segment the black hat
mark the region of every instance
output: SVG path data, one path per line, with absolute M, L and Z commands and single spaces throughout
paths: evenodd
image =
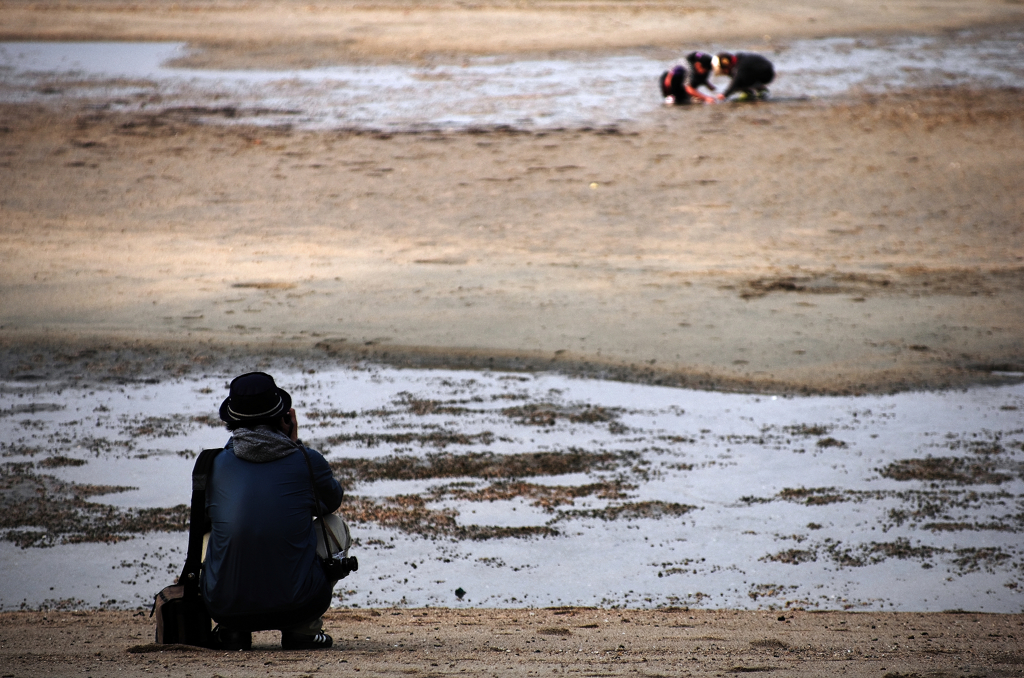
M 220 408 L 220 418 L 230 424 L 239 424 L 251 421 L 281 417 L 291 409 L 291 398 L 289 394 L 276 386 L 273 377 L 261 372 L 252 372 L 235 378 L 231 383 L 229 389 L 229 397 L 225 399 Z
M 706 70 L 710 70 L 712 66 L 712 55 L 704 52 L 697 51 L 689 53 L 686 57 L 686 60 L 691 64 L 700 63 Z

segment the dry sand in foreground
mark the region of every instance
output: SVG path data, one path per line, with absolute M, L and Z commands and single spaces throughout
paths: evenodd
M 1024 616 L 965 613 L 864 613 L 777 611 L 749 612 L 674 609 L 651 611 L 564 608 L 501 610 L 399 609 L 334 611 L 326 616 L 325 629 L 335 637 L 335 648 L 320 652 L 282 652 L 276 631 L 255 634 L 253 651 L 231 653 L 178 646 L 149 645 L 154 626 L 147 613 L 58 611 L 0 614 L 0 668 L 5 676 L 109 675 L 232 676 L 272 675 L 447 676 L 541 675 L 626 676 L 711 676 L 775 672 L 787 676 L 869 676 L 873 678 L 1020 676 L 1024 661 L 1020 639 L 1024 631 Z

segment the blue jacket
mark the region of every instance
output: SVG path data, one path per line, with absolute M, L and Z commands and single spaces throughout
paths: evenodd
M 315 509 L 308 467 L 299 449 L 273 461 L 256 463 L 238 458 L 234 452 L 232 439 L 215 459 L 207 486 L 206 500 L 211 532 L 201 583 L 203 597 L 212 618 L 283 614 L 307 607 L 318 597 L 322 599 L 326 587 L 328 599 L 333 584 L 326 580 L 316 555 Z M 322 511 L 326 515 L 340 507 L 343 491 L 320 452 L 306 448 L 312 466 Z

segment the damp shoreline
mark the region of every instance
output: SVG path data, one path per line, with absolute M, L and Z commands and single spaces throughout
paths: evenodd
M 371 365 L 288 369 L 260 364 L 294 395 L 304 442 L 323 452 L 348 493 L 340 511 L 352 527 L 361 570 L 336 588 L 336 604 L 358 608 L 390 606 L 547 607 L 560 605 L 633 609 L 676 607 L 783 610 L 939 611 L 957 608 L 1016 614 L 1022 608 L 1017 535 L 1023 529 L 1011 508 L 1022 500 L 1024 439 L 1015 424 L 1024 405 L 1022 386 L 984 387 L 961 391 L 850 397 L 787 397 L 702 392 L 559 376 L 491 371 L 402 370 Z M 0 593 L 3 609 L 133 609 L 145 606 L 156 584 L 173 577 L 183 557 L 189 472 L 198 449 L 223 444 L 228 435 L 214 414 L 233 372 L 213 368 L 176 377 L 116 383 L 3 382 L 0 391 L 6 529 L 1 558 L 23 575 L 5 582 Z M 581 559 L 590 564 L 584 581 L 568 563 Z
M 456 63 L 374 64 L 279 70 L 192 68 L 197 52 L 183 43 L 113 42 L 0 42 L 0 102 L 49 105 L 78 101 L 111 113 L 135 113 L 157 110 L 186 110 L 203 123 L 293 128 L 299 130 L 372 130 L 390 132 L 508 128 L 530 130 L 651 124 L 662 104 L 656 85 L 657 75 L 682 59 L 685 52 L 668 59 L 641 51 L 612 55 L 577 54 L 562 58 L 518 56 L 466 56 Z M 761 51 L 775 63 L 777 76 L 771 87 L 776 103 L 822 98 L 832 100 L 858 95 L 940 87 L 983 89 L 1019 86 L 1024 77 L 1024 29 L 1013 27 L 956 31 L 940 35 L 860 36 L 801 39 L 764 45 Z M 730 48 L 718 43 L 703 47 L 712 52 Z M 722 89 L 728 79 L 711 79 Z

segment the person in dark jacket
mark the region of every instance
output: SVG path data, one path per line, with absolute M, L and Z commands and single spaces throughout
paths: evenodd
M 207 552 L 202 570 L 201 591 L 210 615 L 219 625 L 214 629 L 223 649 L 250 649 L 252 630 L 281 630 L 284 649 L 323 649 L 332 646 L 332 638 L 322 631 L 322 615 L 330 606 L 335 582 L 327 580 L 316 553 L 314 482 L 322 515 L 331 514 L 339 507 L 344 493 L 323 456 L 299 442 L 297 419 L 288 393 L 277 387 L 271 375 L 255 371 L 235 378 L 219 413 L 233 434 L 222 452 L 216 456 L 207 485 L 207 512 L 211 525 Z
M 768 93 L 767 85 L 773 81 L 775 74 L 773 64 L 766 58 L 758 54 L 741 52 L 735 54 L 722 52 L 714 56 L 712 62 L 713 71 L 715 75 L 725 75 L 731 77 L 731 81 L 727 89 L 719 96 L 721 100 L 727 98 L 736 92 L 740 92 L 751 98 L 760 99 L 765 98 Z
M 692 52 L 686 56 L 686 65 L 677 65 L 671 71 L 667 71 L 662 74 L 660 82 L 662 94 L 667 104 L 683 105 L 691 103 L 695 98 L 706 103 L 714 103 L 714 98 L 699 91 L 698 88 L 702 86 L 714 91 L 716 87 L 708 80 L 712 73 L 713 56 L 702 52 Z

